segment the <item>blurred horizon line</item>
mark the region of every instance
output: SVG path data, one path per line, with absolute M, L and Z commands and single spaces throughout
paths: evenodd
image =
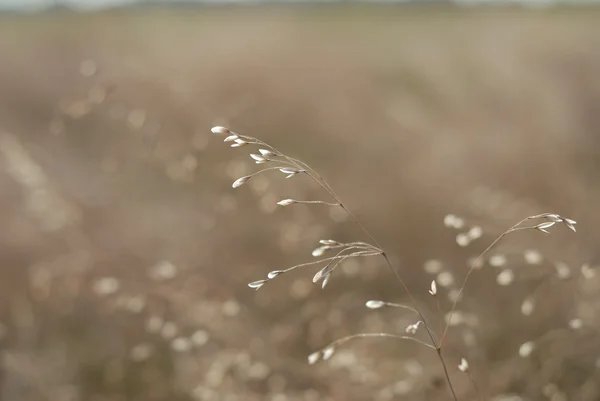
M 161 6 L 183 7 L 209 5 L 252 5 L 263 4 L 267 5 L 294 4 L 354 4 L 358 5 L 375 4 L 446 5 L 469 6 L 513 6 L 538 7 L 565 6 L 593 6 L 600 5 L 600 0 L 0 0 L 0 12 L 49 12 L 63 10 L 78 12 L 86 12 L 120 10 L 151 6 Z

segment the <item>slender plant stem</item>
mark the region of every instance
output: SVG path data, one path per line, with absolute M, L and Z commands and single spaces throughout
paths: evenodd
M 339 206 L 339 203 L 333 203 L 321 201 L 316 201 L 298 200 L 293 201 L 296 203 L 309 204 L 322 204 L 330 206 Z
M 407 336 L 394 334 L 390 333 L 359 333 L 343 337 L 333 342 L 324 348 L 332 347 L 338 346 L 346 342 L 357 338 L 376 337 L 384 337 L 393 338 L 415 342 L 432 349 L 437 349 L 433 346 L 425 342 L 414 337 Z
M 448 370 L 441 351 L 441 345 L 442 341 L 438 342 L 435 335 L 431 329 L 412 294 L 398 272 L 392 265 L 390 260 L 387 254 L 375 238 L 366 228 L 347 208 L 325 179 L 322 178 L 318 173 L 305 163 L 299 160 L 287 156 L 272 146 L 267 144 L 262 141 L 252 137 L 239 136 L 245 139 L 249 139 L 249 142 L 264 146 L 294 165 L 304 172 L 327 192 L 332 196 L 332 197 L 344 211 L 365 234 L 379 250 L 385 261 L 388 268 L 393 274 L 398 282 L 400 283 L 414 308 L 423 322 L 431 342 L 431 348 L 435 349 L 444 371 L 445 377 L 454 401 L 458 401 Z
M 448 319 L 440 341 L 440 347 L 443 346 L 453 316 L 458 302 L 462 294 L 471 275 L 483 261 L 483 257 L 498 243 L 507 235 L 514 231 L 521 229 L 530 229 L 533 227 L 523 228 L 518 227 L 531 217 L 527 217 L 514 225 L 499 236 L 481 253 L 474 259 L 459 291 L 454 301 L 450 310 Z

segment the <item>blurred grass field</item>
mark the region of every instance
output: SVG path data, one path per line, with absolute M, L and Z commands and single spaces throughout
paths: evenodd
M 286 198 L 317 199 L 323 195 L 307 181 L 265 175 L 234 191 L 230 182 L 254 169 L 246 148 L 231 150 L 209 131 L 216 124 L 269 141 L 317 168 L 386 247 L 429 314 L 437 315 L 426 291 L 432 278 L 422 267 L 438 259 L 455 280 L 444 294 L 463 281 L 467 260 L 523 216 L 555 211 L 579 221 L 577 236 L 559 229 L 547 236 L 526 233 L 506 241 L 496 252 L 506 254 L 517 279 L 507 288 L 495 283 L 499 269 L 489 266 L 474 277 L 460 305 L 470 323 L 453 328 L 447 357 L 453 367 L 468 356 L 485 400 L 517 393 L 525 400 L 598 400 L 598 280 L 581 276 L 580 265 L 596 263 L 600 102 L 600 11 L 594 8 L 553 9 L 487 8 L 460 9 L 442 6 L 275 6 L 131 9 L 80 15 L 66 12 L 0 16 L 0 222 L 0 331 L 2 350 L 0 397 L 4 400 L 424 400 L 449 400 L 434 354 L 391 341 L 359 341 L 338 352 L 331 362 L 308 367 L 305 356 L 336 338 L 361 331 L 403 331 L 413 318 L 397 311 L 368 311 L 362 306 L 368 298 L 402 302 L 404 295 L 379 263 L 348 264 L 324 292 L 311 283 L 313 270 L 283 277 L 254 293 L 246 285 L 271 271 L 308 260 L 319 238 L 364 239 L 350 222 L 324 208 L 277 208 L 276 201 Z M 485 237 L 464 249 L 455 244 L 456 233 L 442 225 L 448 212 L 484 229 Z M 477 399 L 467 378 L 452 372 L 461 400 Z M 545 262 L 529 267 L 521 255 L 537 248 Z M 564 261 L 572 273 L 567 280 L 555 279 L 553 265 Z M 520 344 L 540 339 L 532 357 L 518 357 Z M 524 316 L 520 310 L 526 297 L 535 295 L 535 313 Z M 580 330 L 568 328 L 573 318 L 584 322 Z

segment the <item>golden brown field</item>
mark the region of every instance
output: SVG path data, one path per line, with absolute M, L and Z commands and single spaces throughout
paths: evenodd
M 600 171 L 600 11 L 593 9 L 455 9 L 448 7 L 344 6 L 294 6 L 133 9 L 84 15 L 62 12 L 0 18 L 0 340 L 2 345 L 0 399 L 10 401 L 238 400 L 249 401 L 452 400 L 435 353 L 416 344 L 388 339 L 365 339 L 345 344 L 326 362 L 308 366 L 306 356 L 338 338 L 361 331 L 403 333 L 415 316 L 396 308 L 369 310 L 363 306 L 370 298 L 405 303 L 405 293 L 377 258 L 344 263 L 324 290 L 310 281 L 318 267 L 288 273 L 255 292 L 246 285 L 271 271 L 307 261 L 320 239 L 366 240 L 357 227 L 334 208 L 322 205 L 277 207 L 279 199 L 328 199 L 307 179 L 265 173 L 234 191 L 232 181 L 257 169 L 245 148 L 231 149 L 209 130 L 216 124 L 266 140 L 321 172 L 349 207 L 382 244 L 436 329 L 468 270 L 467 262 L 516 221 L 536 213 L 553 212 L 578 220 L 578 234 L 553 226 L 550 235 L 528 231 L 511 234 L 492 252 L 483 269 L 475 273 L 459 303 L 457 325 L 451 327 L 444 353 L 459 400 L 596 400 L 600 398 L 599 279 L 595 273 Z M 473 225 L 481 227 L 484 235 L 463 248 L 455 237 Z M 457 230 L 443 226 L 449 212 L 465 219 L 465 228 Z M 441 313 L 427 291 L 436 271 Z M 466 357 L 478 389 L 455 366 Z

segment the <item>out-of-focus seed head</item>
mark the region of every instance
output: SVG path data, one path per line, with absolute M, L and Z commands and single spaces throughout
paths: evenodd
M 507 261 L 506 256 L 502 254 L 498 254 L 491 256 L 489 259 L 489 264 L 494 267 L 500 267 L 505 265 Z
M 377 309 L 382 307 L 385 306 L 385 302 L 380 300 L 370 300 L 365 303 L 365 306 L 370 309 Z
M 323 255 L 326 251 L 330 249 L 330 247 L 328 246 L 322 246 L 317 248 L 312 251 L 312 256 L 315 257 L 319 257 Z
M 514 272 L 510 269 L 506 269 L 497 275 L 497 283 L 502 286 L 507 286 L 511 284 L 514 280 L 515 276 L 514 277 Z
M 556 272 L 558 277 L 563 280 L 569 279 L 571 276 L 571 270 L 569 266 L 565 263 L 563 262 L 557 262 L 555 265 Z
M 417 331 L 419 327 L 423 322 L 422 321 L 418 321 L 417 323 L 407 326 L 405 330 L 406 332 L 407 333 L 412 335 L 416 334 Z
M 468 362 L 465 358 L 461 358 L 460 365 L 459 363 L 458 368 L 461 372 L 465 373 L 469 370 L 469 366 Z
M 224 142 L 232 142 L 239 138 L 237 134 L 227 136 L 224 140 Z
M 436 285 L 438 284 L 442 287 L 447 288 L 453 285 L 455 281 L 453 276 L 451 272 L 447 271 L 442 271 L 437 275 L 436 280 Z
M 313 364 L 317 363 L 321 358 L 321 353 L 322 352 L 318 351 L 310 354 L 307 359 L 308 359 L 308 363 L 312 365 Z
M 472 226 L 474 227 L 471 227 L 467 234 L 471 240 L 474 240 L 479 238 L 483 235 L 483 231 L 481 227 L 477 226 Z
M 445 216 L 444 221 L 444 225 L 447 227 L 451 228 L 460 229 L 464 227 L 464 220 L 461 218 L 453 214 L 449 214 Z
M 335 348 L 333 346 L 329 346 L 322 351 L 322 360 L 326 361 L 329 360 L 334 353 L 335 352 Z
M 535 348 L 535 344 L 533 342 L 529 341 L 524 343 L 519 347 L 519 351 L 518 352 L 521 357 L 525 358 L 529 356 L 533 352 Z
M 596 274 L 596 272 L 594 268 L 590 267 L 590 265 L 586 263 L 581 266 L 581 272 L 583 276 L 586 280 L 594 278 Z
M 456 241 L 459 246 L 464 247 L 468 246 L 470 244 L 471 240 L 470 236 L 468 234 L 464 233 L 459 233 L 456 237 Z
M 216 126 L 212 128 L 211 131 L 213 134 L 224 135 L 229 135 L 231 132 L 228 128 L 220 126 Z
M 543 257 L 541 253 L 539 251 L 535 250 L 526 250 L 524 254 L 524 256 L 526 263 L 531 264 L 537 265 L 541 263 L 543 261 Z
M 425 262 L 423 267 L 426 273 L 433 274 L 437 274 L 442 271 L 443 267 L 443 263 L 440 261 L 436 259 L 430 259 L 432 260 L 428 260 Z
M 243 176 L 245 177 L 241 177 L 234 181 L 232 185 L 232 188 L 237 188 L 245 184 L 252 176 Z
M 525 298 L 521 305 L 521 313 L 525 316 L 530 316 L 533 312 L 535 308 L 535 302 L 534 298 L 530 297 L 526 297 L 528 298 Z

